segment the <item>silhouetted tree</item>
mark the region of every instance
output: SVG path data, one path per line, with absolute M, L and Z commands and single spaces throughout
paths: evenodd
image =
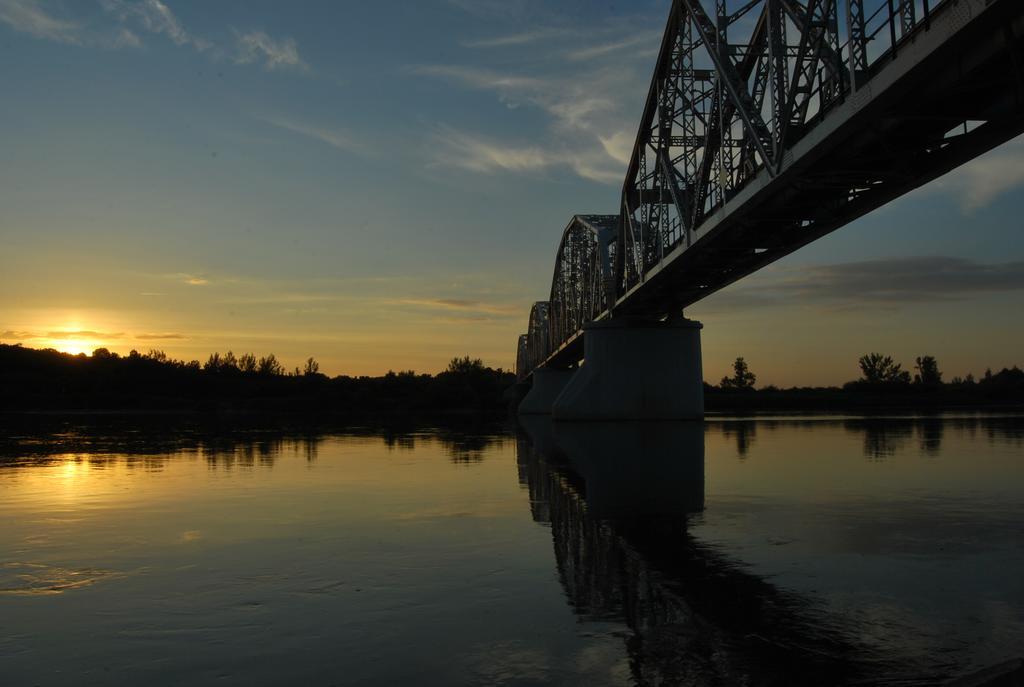
M 891 356 L 884 356 L 874 352 L 863 356 L 859 360 L 859 364 L 862 371 L 863 381 L 872 384 L 887 383 L 910 384 L 910 372 L 901 370 L 901 365 L 895 362 Z
M 319 373 L 319 364 L 313 357 L 309 357 L 306 362 L 304 367 L 303 374 L 307 376 L 311 376 L 315 375 Z
M 914 378 L 914 383 L 923 386 L 936 387 L 942 385 L 942 376 L 939 370 L 936 359 L 932 356 L 922 356 L 915 359 L 915 369 L 918 371 Z
M 486 369 L 481 359 L 471 359 L 468 355 L 461 358 L 455 357 L 450 361 L 446 371 L 450 373 L 462 374 L 471 373 L 479 373 Z
M 733 377 L 723 377 L 720 384 L 721 388 L 726 389 L 746 390 L 753 389 L 756 379 L 756 375 L 750 371 L 748 366 L 743 357 L 737 357 L 733 365 L 734 373 Z
M 252 374 L 257 372 L 257 360 L 255 356 L 249 352 L 239 357 L 238 362 L 238 369 L 242 372 L 248 374 Z
M 260 358 L 257 365 L 258 374 L 270 376 L 283 375 L 285 372 L 283 365 L 277 360 L 275 355 L 272 353 Z
M 202 366 L 205 371 L 215 372 L 219 371 L 222 363 L 222 359 L 219 352 L 213 352 L 208 358 L 207 362 Z

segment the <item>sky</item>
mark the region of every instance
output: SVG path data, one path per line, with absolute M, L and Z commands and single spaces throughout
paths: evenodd
M 175 358 L 204 360 L 215 351 L 274 353 L 290 368 L 313 355 L 327 374 L 380 374 L 390 370 L 439 371 L 453 357 L 468 354 L 496 367 L 513 368 L 518 334 L 526 329 L 531 302 L 546 299 L 560 235 L 573 214 L 614 213 L 668 10 L 669 0 L 619 2 L 508 0 L 337 1 L 313 2 L 106 0 L 0 0 L 0 342 L 70 351 L 160 349 Z M 878 350 L 911 367 L 915 356 L 935 355 L 946 378 L 1024 363 L 1024 239 L 1024 139 L 1015 140 L 691 307 L 686 314 L 703 322 L 704 377 L 715 383 L 743 355 L 762 385 L 838 384 L 858 377 L 857 357 Z

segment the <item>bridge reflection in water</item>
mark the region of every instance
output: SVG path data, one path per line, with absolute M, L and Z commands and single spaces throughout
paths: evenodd
M 528 487 L 533 520 L 550 525 L 559 577 L 575 613 L 585 621 L 621 621 L 632 631 L 626 642 L 634 681 L 644 685 L 810 685 L 877 684 L 878 674 L 889 672 L 882 660 L 814 609 L 811 603 L 748 573 L 721 554 L 700 544 L 688 531 L 687 519 L 705 509 L 704 423 L 697 422 L 653 423 L 553 423 L 545 416 L 523 417 L 517 445 L 520 483 Z

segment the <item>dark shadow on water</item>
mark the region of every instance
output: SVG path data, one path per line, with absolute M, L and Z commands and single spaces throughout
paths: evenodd
M 704 423 L 555 423 L 537 416 L 524 419 L 517 445 L 520 482 L 529 489 L 531 514 L 536 521 L 550 524 L 558 574 L 574 612 L 584 620 L 624 621 L 631 631 L 626 641 L 633 679 L 641 685 L 738 685 L 761 686 L 820 685 L 931 684 L 899 675 L 900 660 L 859 643 L 857 628 L 843 626 L 843 620 L 829 616 L 815 603 L 746 571 L 741 563 L 696 540 L 689 532 L 688 519 L 705 509 Z
M 737 454 L 742 460 L 746 457 L 756 439 L 758 423 L 751 420 L 740 420 L 721 424 L 721 430 L 724 436 L 731 438 L 735 437 Z

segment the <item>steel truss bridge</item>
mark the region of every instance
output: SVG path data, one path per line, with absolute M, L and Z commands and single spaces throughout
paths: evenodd
M 713 0 L 674 0 L 620 197 L 618 215 L 575 215 L 564 230 L 557 254 L 549 298 L 532 306 L 527 333 L 519 337 L 516 367 L 521 380 L 539 366 L 568 367 L 582 359 L 583 325 L 614 316 L 657 320 L 682 314 L 683 308 L 1024 132 L 1024 0 Z

